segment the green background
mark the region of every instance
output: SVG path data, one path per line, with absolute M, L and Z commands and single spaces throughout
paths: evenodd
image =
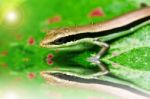
M 96 94 L 96 92 L 93 92 L 82 89 L 75 88 L 74 90 L 65 88 L 57 88 L 54 86 L 50 86 L 45 83 L 46 81 L 41 77 L 39 73 L 44 70 L 58 70 L 59 68 L 66 71 L 73 72 L 79 74 L 83 74 L 87 73 L 96 72 L 84 66 L 81 61 L 91 53 L 96 53 L 89 50 L 82 53 L 73 53 L 66 57 L 70 57 L 77 56 L 72 58 L 75 63 L 79 63 L 77 65 L 68 61 L 64 60 L 64 53 L 67 54 L 66 52 L 62 52 L 58 50 L 52 51 L 50 49 L 42 48 L 39 45 L 40 42 L 44 37 L 47 30 L 54 28 L 79 25 L 84 25 L 103 21 L 108 20 L 120 15 L 128 12 L 132 10 L 140 8 L 140 4 L 144 2 L 147 4 L 150 4 L 150 0 L 86 0 L 79 0 L 81 1 L 73 0 L 64 0 L 66 1 L 58 0 L 44 0 L 40 1 L 34 0 L 1 0 L 0 3 L 0 60 L 0 98 L 8 91 L 18 91 L 25 94 L 25 99 L 35 98 L 37 99 L 41 99 L 41 97 L 46 97 L 43 99 L 46 99 L 50 97 L 56 99 L 56 98 L 61 99 L 63 97 L 64 99 L 68 98 L 73 95 L 75 89 L 79 96 L 74 97 L 76 98 L 83 97 L 89 99 L 89 97 L 101 97 L 113 98 L 113 96 L 109 97 L 106 93 Z M 147 91 L 150 90 L 149 79 L 147 81 L 150 68 L 148 67 L 150 63 L 148 61 L 150 58 L 150 56 L 143 56 L 150 52 L 149 47 L 148 40 L 143 40 L 146 36 L 141 36 L 141 32 L 145 33 L 150 30 L 149 26 L 146 27 L 138 30 L 136 34 L 130 37 L 132 39 L 135 37 L 141 37 L 140 39 L 145 45 L 138 49 L 129 50 L 124 54 L 122 54 L 117 57 L 112 57 L 113 51 L 123 51 L 124 47 L 116 47 L 119 43 L 124 41 L 120 39 L 112 44 L 113 46 L 103 60 L 104 61 L 109 64 L 113 63 L 110 61 L 116 62 L 122 65 L 124 64 L 127 66 L 126 71 L 130 71 L 127 78 L 122 68 L 116 69 L 110 66 L 114 75 L 119 75 L 118 77 L 123 79 L 128 80 L 137 87 Z M 18 19 L 16 23 L 6 22 L 6 16 L 7 12 L 14 10 L 18 15 Z M 89 13 L 95 8 L 99 8 L 103 11 L 104 15 L 97 17 L 89 17 Z M 137 74 L 142 73 L 138 76 L 145 75 L 141 81 L 137 76 L 137 78 L 130 76 L 135 74 L 135 70 Z M 52 65 L 47 63 L 48 60 L 47 55 L 53 55 Z M 143 55 L 136 64 L 134 61 L 135 57 L 139 57 L 138 54 Z M 56 17 L 58 18 L 58 22 L 53 22 L 51 23 L 48 21 Z M 105 80 L 119 82 L 115 80 L 111 80 L 111 78 L 104 77 Z M 35 40 L 33 44 L 29 43 L 31 39 Z M 131 84 L 120 82 L 118 83 L 126 84 L 130 86 Z M 146 35 L 149 40 L 148 33 L 143 35 Z

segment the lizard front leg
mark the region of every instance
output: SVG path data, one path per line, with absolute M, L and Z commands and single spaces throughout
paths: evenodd
M 100 47 L 102 48 L 100 50 L 95 56 L 88 58 L 88 62 L 89 61 L 95 64 L 99 67 L 101 71 L 95 74 L 92 75 L 95 76 L 97 76 L 95 77 L 107 74 L 109 72 L 106 68 L 105 64 L 104 64 L 99 60 L 101 57 L 101 55 L 102 57 L 109 48 L 109 45 L 108 44 L 97 39 L 94 39 L 93 43 L 99 46 Z

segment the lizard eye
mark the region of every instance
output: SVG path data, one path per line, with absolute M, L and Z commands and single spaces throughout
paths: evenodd
M 63 44 L 61 43 L 65 42 L 65 38 L 61 38 L 56 40 L 52 43 L 57 44 Z

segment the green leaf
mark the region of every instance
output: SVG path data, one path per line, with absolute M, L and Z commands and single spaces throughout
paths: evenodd
M 110 68 L 110 72 L 114 75 L 120 78 L 125 80 L 131 83 L 128 85 L 133 84 L 134 86 L 138 86 L 140 88 L 147 89 L 145 90 L 150 90 L 150 78 L 149 80 L 150 74 L 150 55 L 149 57 L 150 49 L 150 30 L 150 26 L 148 25 L 144 27 L 140 29 L 139 29 L 132 34 L 118 40 L 112 43 L 111 50 L 110 48 L 109 53 L 103 60 L 107 63 L 108 63 Z

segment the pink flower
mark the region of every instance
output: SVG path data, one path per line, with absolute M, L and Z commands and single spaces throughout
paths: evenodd
M 59 22 L 61 21 L 61 16 L 57 15 L 53 17 L 48 19 L 48 24 Z
M 35 39 L 32 37 L 31 36 L 28 40 L 28 44 L 30 45 L 34 45 L 35 43 Z
M 101 8 L 96 8 L 92 10 L 89 15 L 91 17 L 97 17 L 104 16 L 104 14 Z
M 28 74 L 28 78 L 31 79 L 35 78 L 36 74 L 35 76 L 35 73 L 32 72 Z
M 48 54 L 46 60 L 48 65 L 54 64 L 53 63 L 52 58 L 53 58 L 53 54 Z

